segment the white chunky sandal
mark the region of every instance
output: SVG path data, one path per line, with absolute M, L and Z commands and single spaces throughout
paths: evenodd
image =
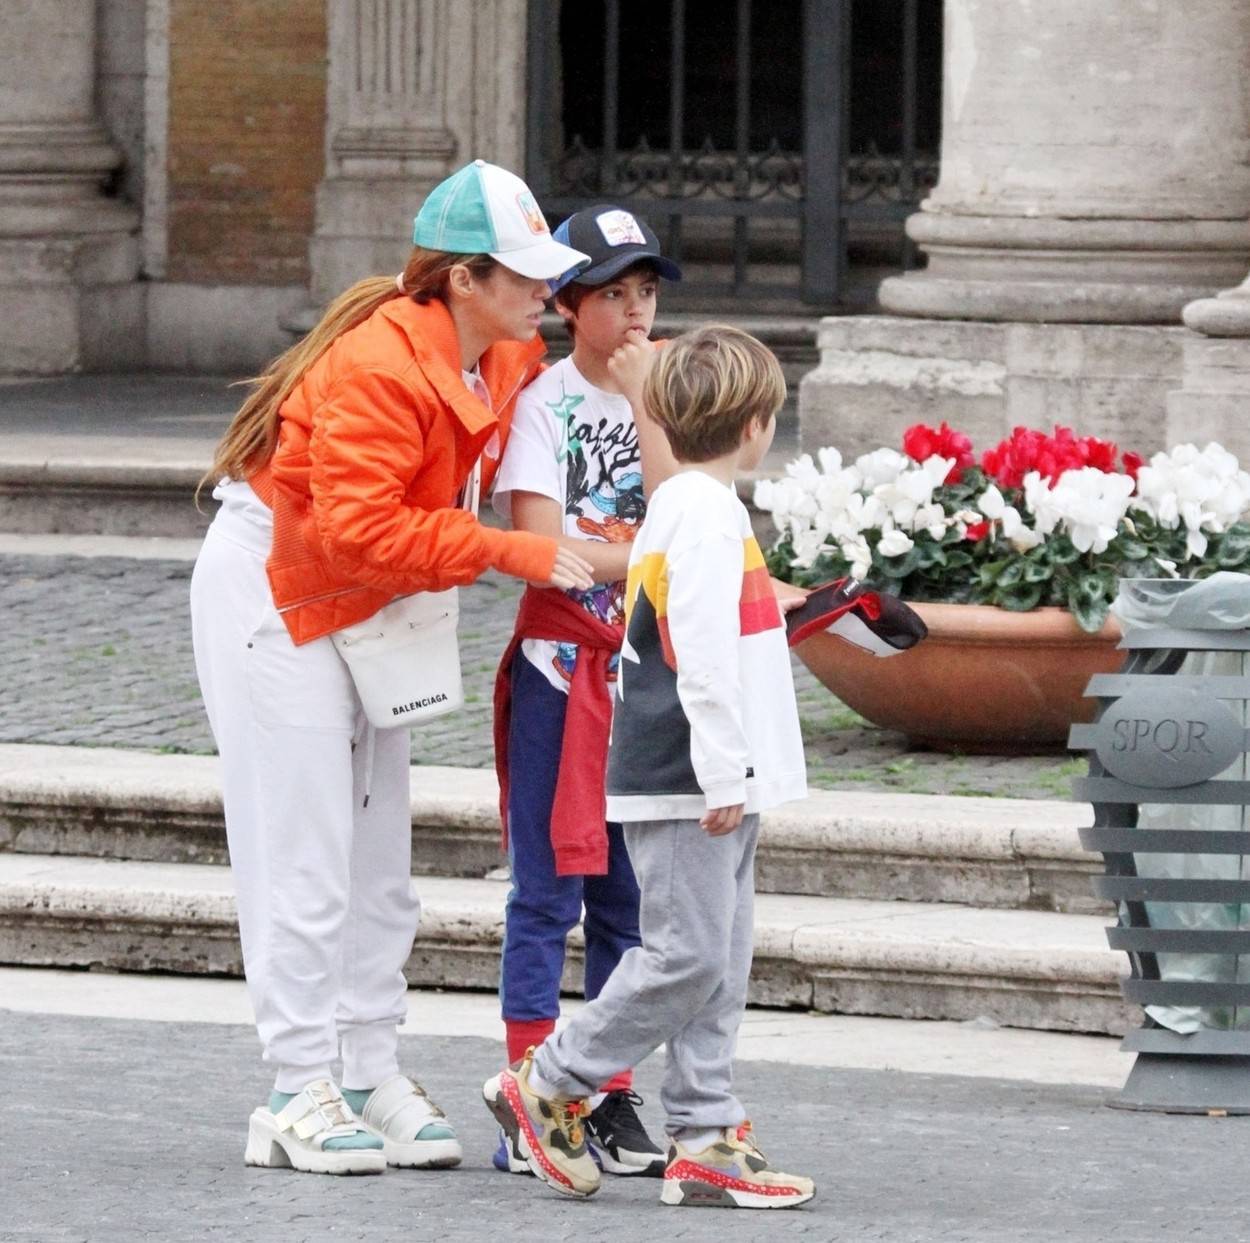
M 403 1075 L 394 1075 L 373 1090 L 360 1112 L 361 1120 L 370 1132 L 383 1140 L 385 1159 L 391 1166 L 413 1168 L 446 1168 L 458 1165 L 462 1158 L 461 1146 L 443 1112 L 417 1083 Z M 442 1133 L 436 1138 L 414 1138 L 432 1124 Z
M 333 1082 L 323 1079 L 310 1084 L 276 1114 L 262 1106 L 251 1114 L 245 1160 L 249 1166 L 290 1168 L 303 1172 L 341 1175 L 385 1172 L 386 1154 L 380 1149 L 327 1149 L 323 1146 L 329 1140 L 357 1135 L 364 1129 Z

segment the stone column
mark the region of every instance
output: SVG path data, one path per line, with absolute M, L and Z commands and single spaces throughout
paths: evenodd
M 4 10 L 4 39 L 0 41 L 0 373 L 44 374 L 136 363 L 142 354 L 141 293 L 135 281 L 138 269 L 137 213 L 119 199 L 106 197 L 101 190 L 122 159 L 99 123 L 95 110 L 96 5 L 82 0 L 12 0 Z
M 515 166 L 522 148 L 525 0 L 477 0 L 471 5 L 448 0 L 329 0 L 329 74 L 327 104 L 326 175 L 318 191 L 315 234 L 311 244 L 312 299 L 319 306 L 363 276 L 399 270 L 409 250 L 412 220 L 429 190 L 459 165 L 477 157 Z
M 1184 371 L 1183 388 L 1168 395 L 1167 439 L 1170 446 L 1191 441 L 1200 447 L 1211 440 L 1219 441 L 1250 470 L 1250 275 L 1241 285 L 1212 298 L 1199 300 L 1184 308 L 1184 322 L 1191 332 L 1185 336 L 1183 347 Z
M 1236 283 L 1250 258 L 1250 4 L 1234 0 L 947 0 L 940 184 L 908 223 L 908 233 L 929 256 L 928 268 L 883 282 L 880 302 L 893 313 L 951 319 L 1145 324 L 1174 322 L 1187 302 Z

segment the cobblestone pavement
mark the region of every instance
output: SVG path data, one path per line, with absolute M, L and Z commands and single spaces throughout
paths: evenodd
M 590 1201 L 565 1202 L 530 1179 L 499 1174 L 487 1165 L 496 1131 L 478 1096 L 480 1083 L 496 1069 L 502 1046 L 482 1039 L 414 1037 L 401 1040 L 401 1069 L 420 1078 L 455 1121 L 467 1152 L 462 1168 L 445 1172 L 390 1171 L 378 1178 L 336 1179 L 249 1168 L 241 1161 L 247 1114 L 268 1090 L 253 1034 L 248 1028 L 16 1014 L 0 1010 L 0 1166 L 5 1172 L 0 1237 L 6 1243 L 194 1243 L 203 1240 L 304 1242 L 329 1240 L 418 1241 L 607 1239 L 617 1243 L 783 1239 L 994 1243 L 1076 1239 L 1113 1243 L 1215 1236 L 1234 1241 L 1250 1237 L 1250 1198 L 1242 1157 L 1248 1121 L 1123 1113 L 1106 1109 L 1100 1089 L 927 1075 L 739 1063 L 736 1087 L 753 1116 L 763 1147 L 780 1165 L 815 1177 L 818 1196 L 802 1209 L 770 1214 L 683 1211 L 662 1207 L 654 1180 L 610 1179 Z M 638 1072 L 646 1120 L 657 1125 L 659 1063 L 652 1057 Z
M 0 555 L 0 741 L 122 747 L 210 753 L 214 746 L 200 701 L 191 652 L 187 596 L 192 565 L 186 562 Z M 795 672 L 812 783 L 815 787 L 1062 798 L 1083 762 L 1062 757 L 953 757 L 908 750 L 902 736 L 873 728 L 826 692 L 796 659 Z M 491 695 L 496 665 L 509 637 L 521 584 L 493 573 L 462 594 L 461 644 L 467 708 L 413 732 L 413 762 L 480 767 L 492 764 Z

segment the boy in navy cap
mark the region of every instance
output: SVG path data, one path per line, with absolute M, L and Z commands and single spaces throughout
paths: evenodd
M 611 704 L 623 629 L 624 584 L 631 544 L 645 508 L 638 436 L 630 404 L 609 373 L 608 361 L 619 346 L 649 337 L 661 279 L 680 280 L 680 268 L 662 255 L 655 233 L 637 216 L 616 206 L 600 205 L 577 212 L 552 235 L 591 259 L 551 282 L 555 305 L 574 341 L 573 352 L 534 380 L 519 398 L 494 493 L 494 508 L 516 528 L 549 535 L 591 562 L 597 583 L 590 591 L 526 590 L 512 641 L 500 665 L 495 694 L 496 761 L 512 879 L 507 907 L 500 990 L 509 1061 L 518 1060 L 556 1027 L 567 935 L 585 915 L 585 994 L 594 999 L 625 951 L 639 944 L 639 892 L 619 825 L 607 823 L 604 784 Z M 601 1166 L 611 1173 L 660 1177 L 665 1154 L 648 1136 L 637 1114 L 630 1070 L 600 1085 L 587 1120 L 587 1135 Z M 525 1160 L 502 1137 L 496 1167 L 528 1173 Z

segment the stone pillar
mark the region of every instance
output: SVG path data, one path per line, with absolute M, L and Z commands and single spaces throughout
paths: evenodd
M 325 178 L 318 190 L 315 234 L 311 243 L 312 299 L 319 306 L 363 276 L 400 270 L 410 245 L 412 219 L 430 189 L 458 166 L 477 156 L 517 168 L 522 150 L 525 0 L 477 0 L 471 5 L 448 0 L 328 0 L 329 56 Z
M 1185 308 L 1183 321 L 1190 330 L 1183 343 L 1184 371 L 1183 387 L 1168 397 L 1167 438 L 1170 446 L 1191 441 L 1200 447 L 1213 439 L 1235 454 L 1246 469 L 1250 469 L 1250 276 L 1240 285 L 1213 298 L 1196 301 Z
M 1144 324 L 1174 322 L 1187 302 L 1238 282 L 1250 257 L 1250 4 L 1234 0 L 947 0 L 940 184 L 908 223 L 908 233 L 929 256 L 928 268 L 884 281 L 880 296 L 886 310 L 900 314 L 953 319 Z
M 1183 306 L 1240 281 L 1250 259 L 1250 6 L 1238 0 L 946 0 L 941 168 L 938 185 L 907 226 L 928 257 L 928 267 L 884 281 L 879 300 L 892 315 L 829 318 L 820 326 L 821 366 L 804 378 L 799 403 L 803 447 L 835 444 L 855 452 L 880 444 L 895 445 L 909 422 L 945 420 L 968 431 L 981 449 L 1021 424 L 1047 430 L 1058 422 L 1145 453 L 1176 439 L 1169 427 L 1169 400 L 1198 346 L 1178 322 Z M 1223 363 L 1204 384 L 1222 386 L 1228 379 Z M 1236 297 L 1216 300 L 1226 316 Z
M 96 51 L 96 4 L 80 0 L 15 0 L 4 7 L 4 39 L 0 41 L 0 372 L 11 374 L 51 374 L 86 368 L 130 365 L 142 358 L 141 291 L 135 280 L 138 269 L 137 213 L 119 199 L 104 196 L 102 189 L 122 158 L 99 123 L 95 109 Z

